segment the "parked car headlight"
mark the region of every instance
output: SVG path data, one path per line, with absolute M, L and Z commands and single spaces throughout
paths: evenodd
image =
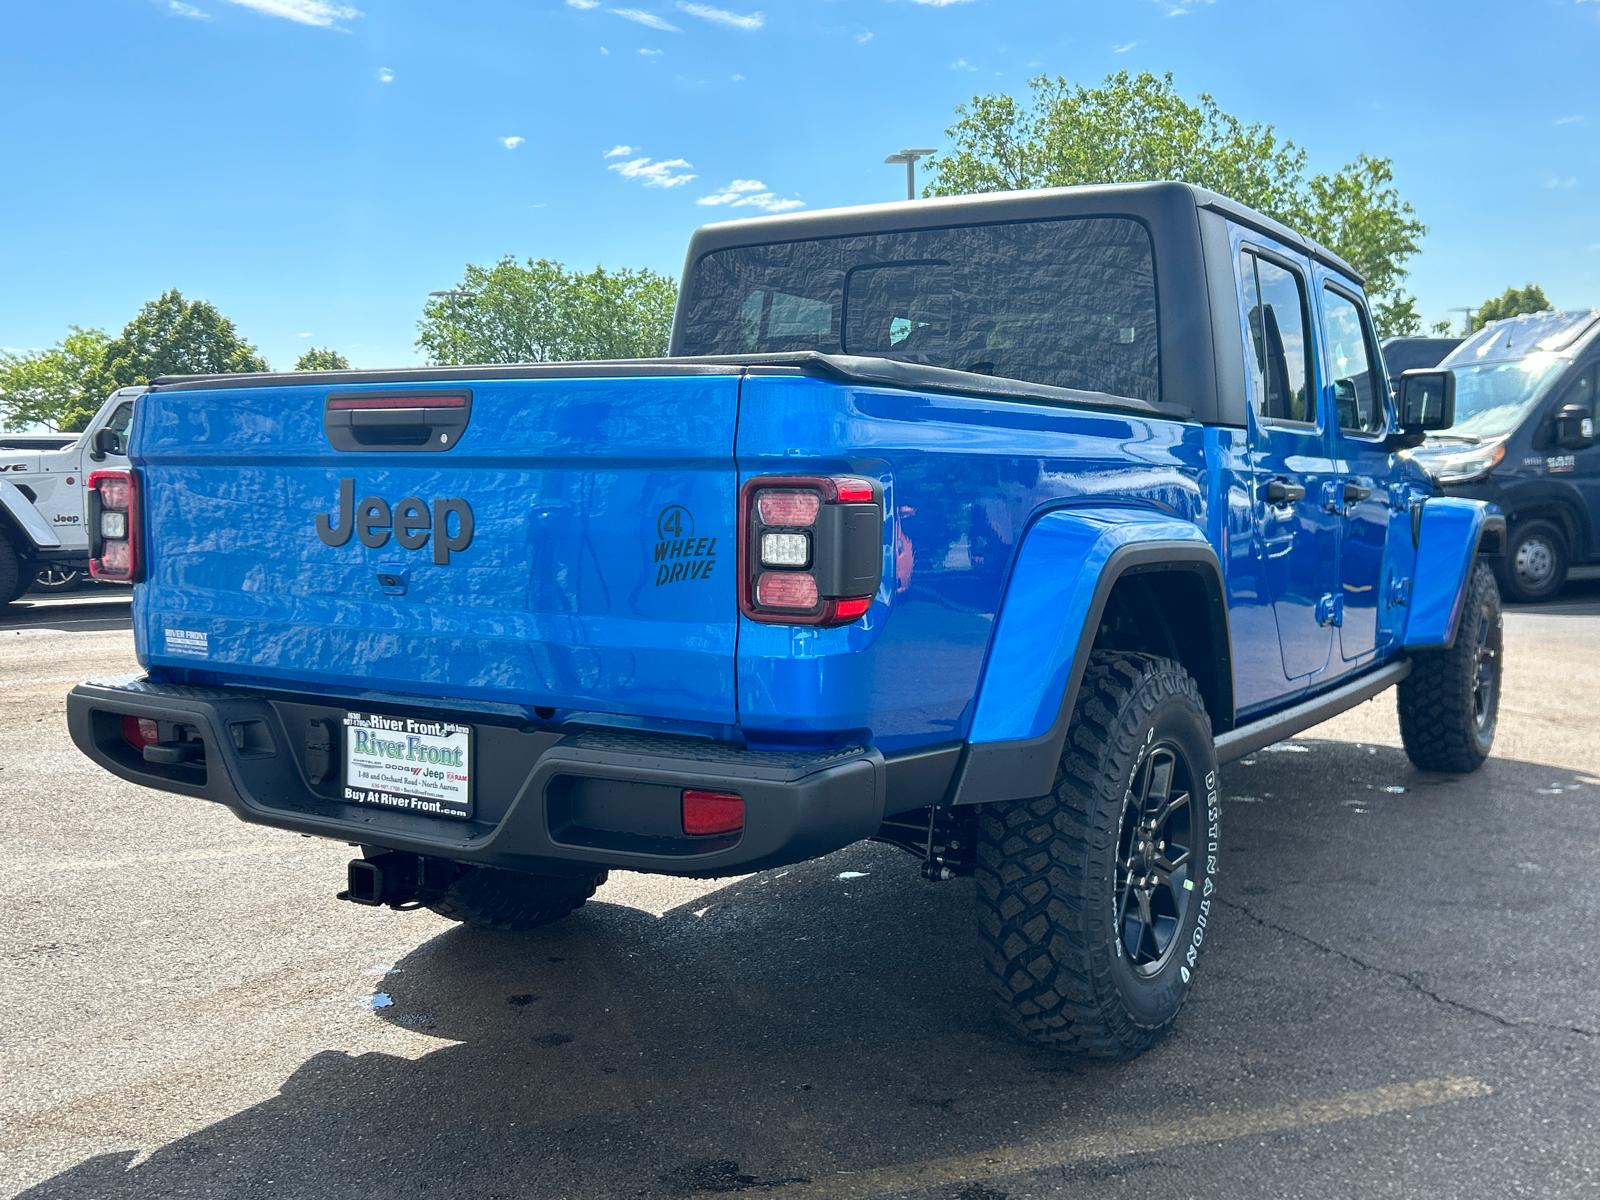
M 1415 460 L 1440 485 L 1468 483 L 1482 478 L 1503 459 L 1505 451 L 1503 443 L 1490 446 L 1480 446 L 1458 451 L 1414 455 Z

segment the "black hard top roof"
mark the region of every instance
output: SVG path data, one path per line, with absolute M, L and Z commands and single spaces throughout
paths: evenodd
M 719 249 L 767 243 L 947 226 L 1047 219 L 1056 217 L 1124 214 L 1151 221 L 1180 207 L 1208 209 L 1271 236 L 1363 284 L 1363 277 L 1339 255 L 1266 215 L 1207 189 L 1181 182 L 1160 181 L 1119 184 L 1089 185 L 932 198 L 759 217 L 700 226 L 690 243 L 686 273 L 700 256 Z

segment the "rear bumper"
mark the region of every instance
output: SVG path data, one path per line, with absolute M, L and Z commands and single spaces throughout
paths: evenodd
M 315 749 L 308 747 L 308 727 L 321 721 L 339 730 L 346 708 L 440 719 L 448 714 L 364 699 L 342 706 L 323 697 L 288 698 L 245 690 L 157 684 L 135 676 L 82 683 L 68 695 L 69 730 L 77 746 L 100 766 L 134 783 L 223 803 L 246 821 L 344 841 L 457 861 L 548 874 L 581 874 L 603 867 L 692 876 L 730 875 L 810 859 L 875 834 L 883 817 L 888 774 L 882 755 L 869 747 L 783 752 L 751 751 L 700 739 L 593 729 L 575 732 L 531 728 L 470 714 L 447 717 L 474 727 L 474 802 L 470 819 L 432 816 L 344 802 L 338 773 L 342 754 L 335 744 L 329 778 L 322 778 Z M 685 787 L 739 793 L 745 800 L 746 825 L 738 834 L 691 838 L 681 833 L 679 797 Z M 121 717 L 128 715 L 186 726 L 203 746 L 203 758 L 192 762 L 152 763 L 121 737 Z

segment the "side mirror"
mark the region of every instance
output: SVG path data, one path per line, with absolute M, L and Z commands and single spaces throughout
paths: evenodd
M 112 428 L 102 428 L 94 434 L 91 445 L 91 458 L 96 461 L 102 461 L 109 454 L 121 454 L 120 435 Z
M 1555 418 L 1557 440 L 1561 449 L 1585 449 L 1594 443 L 1594 423 L 1586 407 L 1576 404 L 1568 404 L 1557 411 Z
M 1403 372 L 1394 388 L 1394 393 L 1402 432 L 1388 435 L 1384 444 L 1389 451 L 1416 447 L 1423 443 L 1426 431 L 1449 428 L 1455 420 L 1455 380 L 1453 371 L 1446 369 L 1414 369 Z
M 1455 382 L 1453 370 L 1415 369 L 1403 372 L 1400 380 L 1398 402 L 1401 427 L 1407 431 L 1425 431 L 1446 429 L 1455 423 Z

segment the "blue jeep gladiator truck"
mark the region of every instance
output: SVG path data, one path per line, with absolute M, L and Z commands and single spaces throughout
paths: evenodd
M 1424 770 L 1471 771 L 1490 753 L 1502 674 L 1499 594 L 1489 566 L 1505 524 L 1485 502 L 1443 496 L 1404 452 L 1452 418 L 1449 372 L 1408 372 L 1392 401 L 1358 274 L 1333 254 L 1259 214 L 1189 185 L 1156 183 L 930 200 L 711 225 L 693 235 L 668 359 L 161 379 L 140 399 L 128 470 L 95 475 L 94 570 L 136 582 L 133 627 L 143 675 L 82 683 L 69 697 L 71 735 L 86 754 L 125 780 L 229 805 L 243 820 L 359 844 L 345 898 L 414 907 L 495 929 L 524 929 L 566 915 L 613 869 L 715 878 L 798 862 L 873 836 L 913 851 L 930 879 L 973 874 L 983 955 L 1004 1009 L 1033 1038 L 1094 1055 L 1131 1058 L 1163 1034 L 1188 993 L 1214 907 L 1221 828 L 1217 765 L 1304 729 L 1394 685 L 1409 756 Z

